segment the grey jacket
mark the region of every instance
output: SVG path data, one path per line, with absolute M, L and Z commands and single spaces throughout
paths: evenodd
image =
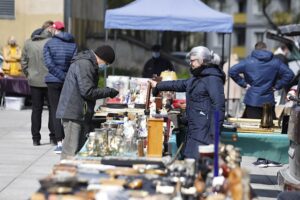
M 86 51 L 82 52 L 75 56 L 71 62 L 71 65 L 67 73 L 66 77 L 60 97 L 59 103 L 57 109 L 56 118 L 76 120 L 83 121 L 88 125 L 94 113 L 94 108 L 96 100 L 99 99 L 109 97 L 111 93 L 111 88 L 98 88 L 98 83 L 99 77 L 98 70 L 98 66 L 96 58 L 94 54 L 90 49 Z
M 45 83 L 44 79 L 48 71 L 44 64 L 43 59 L 43 48 L 45 44 L 51 37 L 50 33 L 49 32 L 45 30 L 39 35 L 35 35 L 30 39 L 29 39 L 25 42 L 24 47 L 22 53 L 21 63 L 22 69 L 24 73 L 28 80 L 29 85 L 35 87 L 47 87 L 46 83 Z

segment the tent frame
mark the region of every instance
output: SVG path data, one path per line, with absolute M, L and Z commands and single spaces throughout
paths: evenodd
M 228 28 L 222 32 L 220 30 L 220 28 L 217 29 L 213 30 L 214 29 L 209 29 L 208 32 L 210 32 L 222 33 L 222 53 L 221 61 L 222 65 L 224 63 L 225 45 L 225 35 L 228 34 L 229 34 L 229 40 L 228 38 L 229 43 L 228 60 L 228 65 L 230 66 L 231 45 L 231 43 L 232 29 L 230 32 Z M 107 26 L 110 28 L 105 28 L 105 42 L 109 41 L 108 40 L 108 36 L 109 32 L 108 31 L 113 29 L 136 30 L 148 30 L 150 29 L 146 27 L 140 28 L 142 29 L 132 27 L 131 25 L 131 28 L 129 28 L 125 26 L 117 28 L 118 27 Z M 227 95 L 226 108 L 227 117 L 229 114 L 229 71 L 230 67 L 228 67 L 228 71 L 226 79 L 227 81 L 227 94 L 225 94 L 225 100 Z M 117 38 L 117 33 L 118 32 L 114 31 L 114 41 L 113 46 L 116 51 L 117 47 L 117 42 L 116 44 Z M 169 30 L 170 31 L 180 31 L 180 29 L 175 30 L 174 28 L 166 26 L 163 30 L 160 30 L 161 31 Z M 190 32 L 206 32 L 208 31 L 204 31 L 197 29 L 200 31 L 194 30 L 195 31 L 191 30 Z M 112 69 L 112 73 L 114 76 L 115 72 L 115 67 L 113 64 Z M 104 74 L 105 80 L 107 77 L 107 72 L 105 69 Z M 120 9 L 129 5 L 129 4 L 126 5 L 117 9 Z M 155 29 L 151 29 L 154 30 L 159 31 L 159 30 Z M 208 9 L 211 9 L 207 5 Z M 107 13 L 107 10 L 104 12 Z M 138 2 L 140 1 L 135 1 Z M 140 15 L 135 15 L 138 16 Z M 106 21 L 106 16 L 105 19 Z
M 232 33 L 222 33 L 222 53 L 221 57 L 222 57 L 221 63 L 224 63 L 225 47 L 225 35 L 227 34 L 229 35 L 229 39 L 228 43 L 229 45 L 228 58 L 228 66 L 231 66 L 230 60 L 231 50 L 231 41 Z M 228 67 L 227 75 L 226 79 L 227 83 L 227 94 L 225 94 L 225 100 L 227 96 L 226 106 L 226 108 L 227 118 L 229 115 L 229 90 L 230 86 L 229 76 L 229 71 L 230 67 Z M 117 45 L 117 35 L 115 31 L 114 33 L 114 42 L 113 46 L 116 51 Z M 105 42 L 109 41 L 108 40 L 108 31 L 112 29 L 105 29 Z M 115 67 L 113 64 L 112 69 L 112 74 L 115 75 Z M 105 68 L 104 73 L 104 75 L 105 81 L 107 77 L 107 72 Z M 106 80 L 105 82 L 105 87 L 106 85 Z

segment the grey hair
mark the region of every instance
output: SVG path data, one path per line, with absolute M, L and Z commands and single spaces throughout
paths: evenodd
M 216 65 L 220 65 L 221 60 L 220 56 L 212 51 L 212 58 L 211 63 Z
M 192 48 L 188 55 L 189 59 L 192 56 L 194 56 L 199 59 L 202 59 L 204 64 L 209 63 L 211 62 L 213 55 L 212 57 L 212 52 L 206 47 L 202 46 L 199 46 Z

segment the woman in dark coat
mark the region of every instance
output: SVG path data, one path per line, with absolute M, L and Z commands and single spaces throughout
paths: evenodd
M 167 91 L 186 92 L 186 102 L 187 104 L 186 109 L 188 128 L 184 152 L 184 157 L 199 159 L 198 146 L 201 145 L 206 145 L 214 143 L 214 135 L 215 131 L 214 120 L 214 112 L 217 111 L 220 113 L 218 129 L 220 127 L 224 119 L 225 101 L 223 84 L 225 80 L 225 74 L 218 66 L 212 63 L 214 55 L 208 48 L 201 46 L 193 48 L 189 54 L 190 59 L 191 71 L 192 77 L 186 80 L 169 81 L 165 81 L 157 83 L 151 80 L 151 83 L 153 88 L 153 94 L 155 95 L 160 91 Z

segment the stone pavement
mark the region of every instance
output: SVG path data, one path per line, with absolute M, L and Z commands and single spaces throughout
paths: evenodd
M 31 126 L 30 118 L 31 116 L 31 110 L 27 109 L 19 111 L 7 110 L 2 109 L 0 112 L 0 200 L 22 200 L 30 198 L 31 194 L 38 190 L 39 186 L 38 179 L 42 178 L 49 174 L 53 165 L 59 161 L 59 155 L 57 155 L 53 152 L 54 147 L 49 144 L 49 139 L 47 126 L 48 114 L 47 110 L 44 110 L 43 115 L 43 120 L 41 134 L 42 135 L 41 146 L 33 146 L 32 143 L 30 130 Z M 251 164 L 257 159 L 253 157 L 242 157 L 242 166 L 250 172 L 251 176 L 251 184 L 259 199 L 266 200 L 276 199 L 279 192 L 279 189 L 276 183 L 276 177 L 277 171 L 282 168 L 275 167 L 259 168 Z
M 41 146 L 33 146 L 31 136 L 31 109 L 18 111 L 8 110 L 0 110 L 0 186 L 0 200 L 21 200 L 28 199 L 39 187 L 38 179 L 43 177 L 49 174 L 54 164 L 59 161 L 59 155 L 56 155 L 53 151 L 54 147 L 49 144 L 49 132 L 47 127 L 48 111 L 44 110 L 43 115 L 41 135 L 42 135 Z

